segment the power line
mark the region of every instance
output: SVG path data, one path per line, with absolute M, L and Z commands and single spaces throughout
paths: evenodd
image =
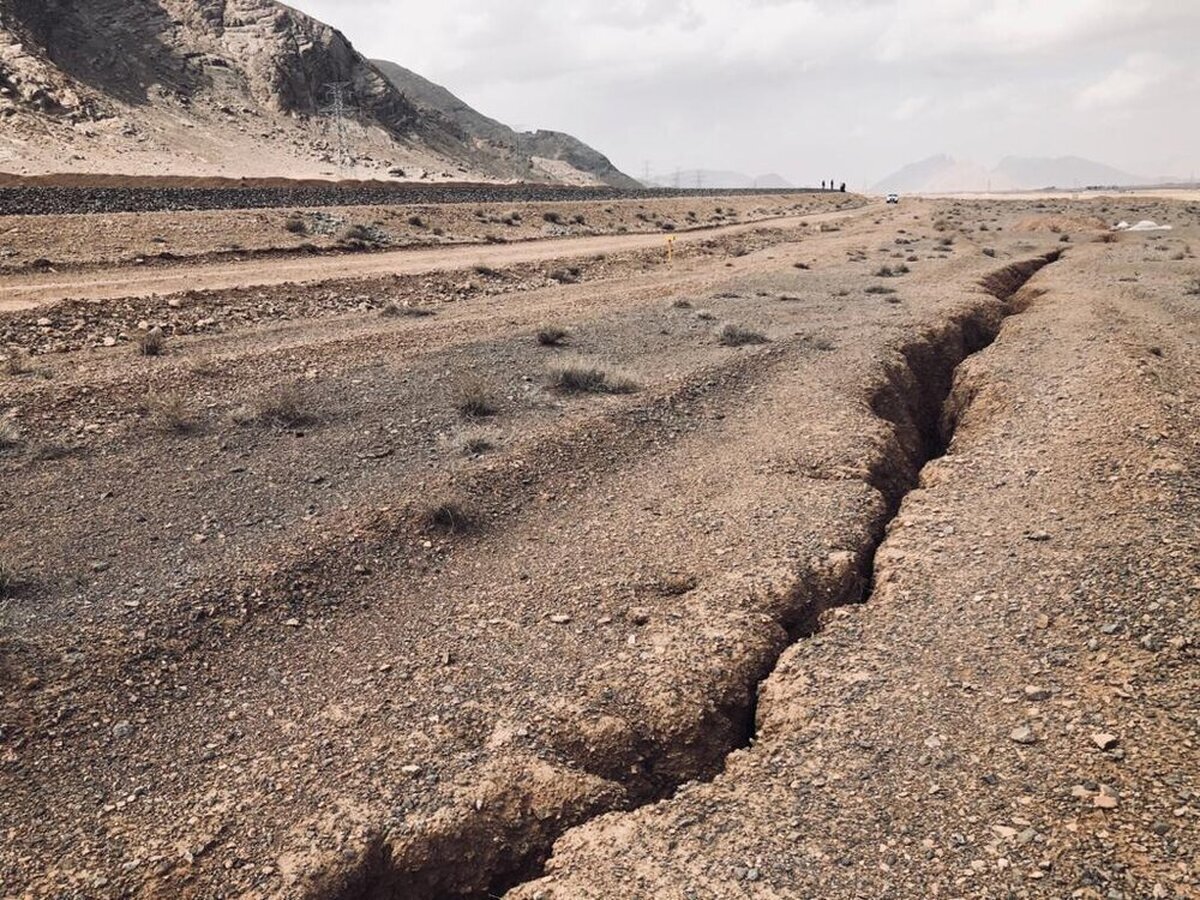
M 354 161 L 351 151 L 349 137 L 349 120 L 352 114 L 357 111 L 352 98 L 353 82 L 332 82 L 325 85 L 327 104 L 320 109 L 320 114 L 328 119 L 332 124 L 337 143 L 337 164 L 343 169 L 351 167 Z

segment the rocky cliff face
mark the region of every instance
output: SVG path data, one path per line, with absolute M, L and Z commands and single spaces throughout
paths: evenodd
M 116 171 L 134 174 L 351 175 L 359 177 L 403 172 L 403 177 L 511 179 L 526 175 L 524 162 L 499 149 L 478 145 L 447 117 L 433 114 L 404 95 L 338 31 L 273 0 L 0 0 L 0 170 L 36 173 L 54 171 Z M 320 115 L 331 83 L 346 83 L 353 110 L 349 125 L 353 162 L 345 167 L 328 117 Z
M 586 183 L 599 183 L 622 188 L 639 188 L 640 184 L 617 169 L 604 155 L 570 135 L 555 131 L 517 132 L 505 125 L 478 112 L 445 88 L 395 63 L 377 60 L 373 63 L 403 95 L 421 110 L 439 115 L 458 129 L 464 138 L 484 148 L 503 153 L 516 165 L 523 166 L 529 178 L 545 179 L 555 170 L 562 177 Z

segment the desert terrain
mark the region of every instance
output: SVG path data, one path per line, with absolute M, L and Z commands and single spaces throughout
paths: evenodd
M 675 197 L 0 215 L 0 883 L 4 897 L 515 898 L 1200 897 L 1200 668 L 1200 422 L 1200 205 L 1166 197 L 880 200 L 825 192 L 724 197 L 687 192 Z M 1169 223 L 1171 231 L 1113 233 L 1115 221 Z

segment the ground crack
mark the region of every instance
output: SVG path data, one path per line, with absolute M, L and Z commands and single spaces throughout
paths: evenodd
M 729 754 L 752 744 L 758 691 L 789 646 L 821 631 L 822 615 L 832 608 L 867 601 L 873 589 L 875 556 L 906 494 L 917 485 L 924 466 L 946 454 L 961 410 L 947 408 L 958 366 L 994 342 L 1006 317 L 1023 311 L 1032 296 L 1021 289 L 1036 272 L 1061 258 L 1058 251 L 1007 266 L 986 276 L 980 285 L 996 302 L 981 302 L 905 343 L 885 368 L 868 401 L 874 414 L 891 425 L 890 439 L 866 479 L 886 500 L 863 545 L 832 571 L 800 572 L 780 606 L 778 624 L 789 638 L 758 666 L 752 684 L 735 686 L 724 697 L 749 697 L 740 709 L 718 708 L 729 722 L 723 746 L 694 735 L 686 741 L 704 755 L 693 767 L 703 775 L 662 784 L 628 775 L 618 779 L 611 774 L 623 768 L 619 759 L 603 773 L 590 773 L 613 784 L 612 799 L 568 802 L 553 822 L 526 813 L 506 822 L 462 823 L 458 831 L 436 833 L 419 853 L 409 849 L 402 860 L 383 836 L 373 841 L 351 868 L 329 874 L 309 896 L 342 900 L 405 898 L 412 900 L 479 900 L 503 896 L 510 888 L 540 878 L 554 843 L 562 834 L 606 812 L 635 808 L 670 797 L 684 780 L 710 780 L 723 770 Z M 649 748 L 659 757 L 688 752 L 686 746 Z

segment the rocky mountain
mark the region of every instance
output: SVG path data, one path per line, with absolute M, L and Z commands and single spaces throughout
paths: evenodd
M 74 172 L 206 176 L 391 177 L 431 180 L 602 180 L 575 171 L 567 156 L 557 171 L 530 165 L 530 154 L 513 153 L 491 142 L 464 139 L 464 128 L 399 90 L 338 31 L 274 0 L 0 0 L 0 171 L 23 174 Z M 332 85 L 339 85 L 348 110 L 342 118 L 332 115 Z
M 876 184 L 875 192 L 934 193 L 1032 190 L 1055 187 L 1067 189 L 1091 186 L 1137 185 L 1146 183 L 1146 179 L 1080 157 L 1038 158 L 1006 157 L 992 170 L 973 162 L 956 160 L 946 155 L 936 155 L 904 167 Z
M 422 112 L 441 116 L 458 130 L 463 139 L 472 142 L 480 151 L 501 155 L 518 167 L 523 167 L 529 180 L 565 180 L 571 183 L 593 184 L 600 183 L 623 188 L 637 188 L 639 183 L 621 172 L 602 154 L 570 135 L 561 132 L 542 130 L 521 133 L 475 110 L 447 89 L 393 62 L 375 60 L 374 64 L 401 93 Z
M 1126 186 L 1146 183 L 1146 179 L 1098 162 L 1074 156 L 1054 158 L 1023 158 L 1010 156 L 1003 159 L 994 171 L 996 175 L 1024 188 L 1047 187 L 1070 188 L 1092 186 Z

